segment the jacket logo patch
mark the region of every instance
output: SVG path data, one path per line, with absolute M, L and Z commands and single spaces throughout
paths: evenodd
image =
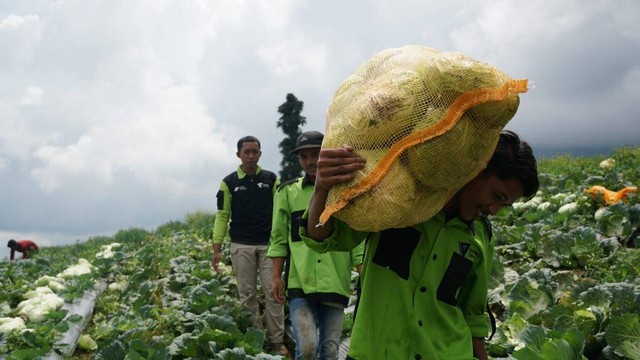
M 480 258 L 480 252 L 476 249 L 478 248 L 473 248 L 469 250 L 468 249 L 466 256 L 466 258 L 474 262 L 478 261 Z
M 234 192 L 243 191 L 247 190 L 247 187 L 243 185 L 239 186 L 238 186 L 234 188 Z
M 257 183 L 257 185 L 259 188 L 270 188 L 270 184 L 261 182 Z
M 470 244 L 462 242 L 459 242 L 459 247 L 460 255 L 462 255 L 464 257 L 468 251 L 470 247 Z

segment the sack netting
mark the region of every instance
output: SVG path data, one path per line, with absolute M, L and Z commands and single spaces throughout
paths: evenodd
M 325 135 L 322 148 L 335 148 L 350 144 L 367 161 L 364 169 L 358 172 L 354 181 L 332 187 L 324 210 L 320 217 L 320 223 L 324 223 L 332 216 L 344 221 L 354 229 L 366 231 L 379 231 L 384 229 L 410 226 L 430 219 L 468 182 L 486 166 L 496 146 L 500 132 L 517 111 L 520 93 L 527 92 L 527 80 L 514 80 L 499 69 L 456 52 L 442 52 L 423 46 L 412 45 L 382 51 L 362 65 L 339 86 L 327 110 Z

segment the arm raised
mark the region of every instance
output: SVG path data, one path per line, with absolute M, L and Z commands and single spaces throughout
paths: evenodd
M 322 226 L 318 226 L 319 222 L 319 218 L 324 209 L 330 188 L 337 184 L 350 182 L 355 178 L 357 170 L 363 169 L 365 164 L 365 159 L 353 151 L 353 147 L 345 146 L 341 148 L 321 150 L 317 165 L 317 172 L 314 190 L 309 206 L 307 229 L 307 235 L 315 240 L 320 241 L 331 234 L 332 228 L 330 221 Z

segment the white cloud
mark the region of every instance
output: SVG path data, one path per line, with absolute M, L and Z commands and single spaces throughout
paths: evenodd
M 582 25 L 594 14 L 606 9 L 605 3 L 599 1 L 586 3 L 576 0 L 557 2 L 538 1 L 526 2 L 503 1 L 487 1 L 478 3 L 476 7 L 464 9 L 460 15 L 469 20 L 465 25 L 452 31 L 451 38 L 455 48 L 473 53 L 483 57 L 502 55 L 528 48 L 532 44 L 537 44 L 541 42 L 553 42 Z
M 7 159 L 14 159 L 19 162 L 29 162 L 32 148 L 41 144 L 44 144 L 56 137 L 55 134 L 43 134 L 34 129 L 28 120 L 24 116 L 24 112 L 19 105 L 20 99 L 9 99 L 5 102 L 0 98 L 0 138 L 0 157 L 4 157 Z
M 38 106 L 42 105 L 44 92 L 40 87 L 36 86 L 29 86 L 25 89 L 25 93 L 20 101 L 20 105 L 25 106 Z
M 289 37 L 286 41 L 279 39 L 268 44 L 263 45 L 258 48 L 257 53 L 259 57 L 270 70 L 277 76 L 283 76 L 292 80 L 308 78 L 312 79 L 314 83 L 318 83 L 322 84 L 324 79 L 323 74 L 327 73 L 328 57 L 328 50 L 321 44 L 316 44 L 308 39 L 294 35 Z
M 229 164 L 233 157 L 230 146 L 225 141 L 224 129 L 216 129 L 214 120 L 206 115 L 194 89 L 188 86 L 149 90 L 149 97 L 140 106 L 125 114 L 123 118 L 106 121 L 102 124 L 93 126 L 73 144 L 65 146 L 49 145 L 36 150 L 35 156 L 43 163 L 31 173 L 41 186 L 48 191 L 53 191 L 65 184 L 73 183 L 79 176 L 106 184 L 111 184 L 119 171 L 131 172 L 142 183 L 169 191 L 182 193 L 189 190 L 189 171 L 217 164 Z
M 0 21 L 0 30 L 13 29 L 19 28 L 20 26 L 24 24 L 26 19 L 22 17 L 15 15 L 10 15 Z
M 92 144 L 92 138 L 85 135 L 75 144 L 64 147 L 60 147 L 48 145 L 36 150 L 35 154 L 35 158 L 39 159 L 46 164 L 44 168 L 36 168 L 31 171 L 32 175 L 46 191 L 52 191 L 57 189 L 64 181 L 65 175 L 77 175 L 85 172 L 91 174 L 89 159 L 87 159 L 88 151 Z M 108 182 L 112 181 L 110 172 L 99 171 L 98 175 L 103 177 L 103 181 Z
M 288 27 L 290 23 L 291 14 L 293 9 L 292 8 L 293 4 L 301 2 L 300 1 L 290 0 L 269 0 L 271 1 L 250 2 L 255 8 L 256 13 L 264 24 L 264 29 L 267 33 L 278 30 L 282 30 Z
M 42 25 L 40 18 L 36 15 L 28 15 L 24 16 L 10 15 L 4 18 L 0 18 L 0 42 L 3 46 L 0 47 L 0 66 L 6 68 L 20 68 L 33 60 L 35 48 L 41 39 Z
M 205 49 L 209 16 L 217 16 L 220 9 L 211 3 L 157 2 L 144 3 L 114 2 L 108 8 L 79 1 L 57 2 L 46 16 L 44 41 L 36 51 L 36 63 L 20 82 L 37 81 L 42 85 L 26 85 L 22 96 L 0 96 L 0 111 L 11 115 L 1 120 L 6 130 L 1 135 L 0 153 L 16 157 L 19 148 L 22 160 L 31 155 L 35 165 L 30 174 L 43 189 L 49 192 L 73 189 L 76 183 L 90 181 L 105 185 L 112 185 L 121 172 L 133 174 L 142 184 L 179 193 L 189 191 L 194 181 L 189 177 L 196 169 L 234 162 L 232 133 L 234 125 L 217 124 L 202 100 L 196 84 L 200 81 L 199 66 Z M 41 18 L 35 16 L 22 18 L 13 16 L 3 21 L 4 28 L 19 28 Z M 34 112 L 26 107 L 43 106 L 45 99 L 48 106 L 40 112 Z M 228 8 L 232 2 L 222 4 Z

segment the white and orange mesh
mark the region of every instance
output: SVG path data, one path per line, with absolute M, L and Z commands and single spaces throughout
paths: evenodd
M 320 217 L 320 223 L 324 223 L 332 216 L 344 221 L 354 229 L 366 231 L 378 231 L 389 228 L 410 226 L 427 220 L 440 210 L 453 195 L 485 167 L 494 150 L 501 130 L 516 113 L 519 103 L 518 93 L 527 92 L 527 80 L 513 80 L 505 73 L 487 64 L 470 58 L 458 52 L 442 52 L 423 46 L 411 45 L 404 47 L 384 50 L 362 65 L 338 87 L 327 111 L 325 136 L 322 148 L 333 148 L 350 145 L 367 160 L 366 168 L 358 172 L 354 181 L 332 187 L 324 210 Z

